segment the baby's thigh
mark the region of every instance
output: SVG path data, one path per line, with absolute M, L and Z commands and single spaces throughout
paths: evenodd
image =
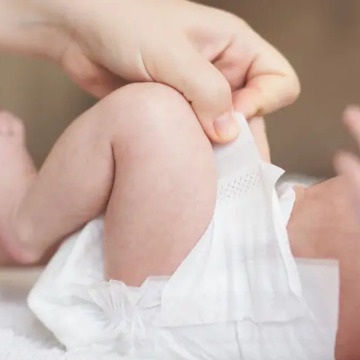
M 202 236 L 209 224 L 213 215 L 216 193 L 216 175 L 213 150 L 200 125 L 191 107 L 183 96 L 170 87 L 158 84 L 135 84 L 124 87 L 111 95 L 101 103 L 102 112 L 110 129 L 110 141 L 113 151 L 115 166 L 114 184 L 105 218 L 105 263 L 108 277 L 122 280 L 129 284 L 139 284 L 149 275 L 167 275 L 173 273 Z M 139 258 L 145 260 L 139 263 Z
M 360 255 L 360 230 L 352 209 L 351 204 L 347 201 L 346 190 L 347 185 L 343 178 L 337 177 L 306 189 L 297 189 L 297 198 L 293 212 L 291 216 L 288 228 L 291 245 L 294 255 L 298 257 L 323 259 L 328 258 L 338 260 L 340 273 L 340 311 L 336 350 L 336 358 L 340 360 L 360 359 L 360 348 L 359 344 L 360 330 L 360 324 L 358 320 L 360 316 L 360 265 L 358 260 Z

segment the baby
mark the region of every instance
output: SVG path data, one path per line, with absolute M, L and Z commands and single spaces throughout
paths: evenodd
M 8 154 L 4 154 L 4 162 L 11 156 L 6 178 L 1 179 L 1 190 L 7 203 L 2 208 L 0 223 L 1 239 L 13 257 L 21 263 L 33 263 L 39 261 L 49 247 L 81 227 L 87 222 L 106 210 L 106 237 L 105 252 L 108 277 L 124 280 L 128 285 L 140 285 L 149 274 L 159 275 L 172 273 L 192 248 L 209 223 L 213 212 L 216 192 L 215 169 L 211 145 L 203 133 L 190 106 L 180 94 L 168 87 L 154 84 L 134 84 L 116 91 L 73 122 L 55 145 L 38 175 L 22 143 L 21 125 L 8 114 L 2 116 L 3 144 Z M 255 120 L 252 125 L 259 139 L 264 157 L 269 158 L 267 144 L 261 122 Z M 142 264 L 136 269 L 132 268 L 135 263 Z
M 22 127 L 10 114 L 1 115 L 0 165 L 8 170 L 0 177 L 0 198 L 3 205 L 0 210 L 0 238 L 13 258 L 24 263 L 38 262 L 48 249 L 101 213 L 105 213 L 105 227 L 104 248 L 106 278 L 120 280 L 129 285 L 140 286 L 148 276 L 172 274 L 191 251 L 210 223 L 214 209 L 216 194 L 216 176 L 212 149 L 188 103 L 173 89 L 157 84 L 133 84 L 116 91 L 84 114 L 69 127 L 56 144 L 37 175 L 23 144 Z M 360 249 L 356 241 L 359 233 L 343 195 L 342 179 L 338 178 L 309 189 L 298 189 L 296 202 L 288 227 L 293 251 L 296 256 L 339 259 L 341 271 L 341 300 L 340 323 L 337 347 L 338 359 L 356 359 L 360 350 L 357 344 L 360 327 L 354 319 L 354 309 L 360 298 L 360 287 L 353 279 L 358 279 L 360 271 L 353 260 Z M 264 158 L 268 156 L 266 138 L 262 122 L 257 120 L 251 124 Z M 344 238 L 349 246 L 344 246 Z

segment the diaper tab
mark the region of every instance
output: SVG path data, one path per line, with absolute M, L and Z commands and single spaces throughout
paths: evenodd
M 218 176 L 218 180 L 227 179 L 236 177 L 238 173 L 244 170 L 244 168 L 251 168 L 257 165 L 261 162 L 261 158 L 247 122 L 243 115 L 239 113 L 235 113 L 235 115 L 241 130 L 240 135 L 230 143 L 226 144 L 213 144 L 215 162 Z
M 206 232 L 166 285 L 163 292 L 161 311 L 163 325 L 171 327 L 242 321 L 246 319 L 259 323 L 268 322 L 285 322 L 304 316 L 306 308 L 302 298 L 301 285 L 294 258 L 291 253 L 286 228 L 275 188 L 276 182 L 284 171 L 273 165 L 262 162 L 246 120 L 237 114 L 241 130 L 239 138 L 230 144 L 216 146 L 214 151 L 219 176 L 217 202 L 212 220 Z

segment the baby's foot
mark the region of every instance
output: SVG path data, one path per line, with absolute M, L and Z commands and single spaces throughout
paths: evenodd
M 0 252 L 6 251 L 13 260 L 24 263 L 29 261 L 26 252 L 17 239 L 16 230 L 13 226 L 13 215 L 32 179 L 36 173 L 34 165 L 25 145 L 25 138 L 24 127 L 21 121 L 13 115 L 7 112 L 0 112 Z M 7 262 L 4 256 L 0 256 L 0 261 Z

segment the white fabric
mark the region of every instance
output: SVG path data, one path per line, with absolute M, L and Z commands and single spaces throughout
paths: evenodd
M 0 270 L 0 360 L 9 360 L 99 360 L 98 354 L 88 351 L 81 352 L 77 351 L 66 351 L 52 335 L 38 320 L 30 310 L 27 305 L 27 297 L 30 290 L 43 269 L 17 268 L 4 268 Z M 120 358 L 112 353 L 107 356 L 101 355 L 101 360 L 117 360 Z
M 275 185 L 283 170 L 262 162 L 244 117 L 239 116 L 242 132 L 238 140 L 229 145 L 215 147 L 214 151 L 219 174 L 217 201 L 213 218 L 206 232 L 188 256 L 171 277 L 150 278 L 139 288 L 132 288 L 119 281 L 104 282 L 103 257 L 103 218 L 96 219 L 66 241 L 55 256 L 30 294 L 29 305 L 39 318 L 68 349 L 129 356 L 135 359 L 169 360 L 192 359 L 301 360 L 329 360 L 334 358 L 334 346 L 337 320 L 338 279 L 336 263 L 310 262 L 295 262 L 290 250 L 286 227 L 294 199 L 294 192 L 290 188 L 279 196 L 275 190 Z

